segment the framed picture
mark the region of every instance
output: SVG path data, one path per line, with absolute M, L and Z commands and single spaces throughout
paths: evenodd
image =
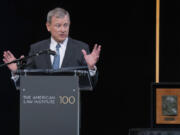
M 180 127 L 180 83 L 153 83 L 152 86 L 152 95 L 151 100 L 152 98 L 151 107 L 151 123 L 152 127 L 160 127 L 164 128 L 169 127 Z

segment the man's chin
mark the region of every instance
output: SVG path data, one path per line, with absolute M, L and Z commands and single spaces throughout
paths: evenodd
M 58 38 L 58 42 L 62 42 L 67 38 L 65 37 L 61 38 Z

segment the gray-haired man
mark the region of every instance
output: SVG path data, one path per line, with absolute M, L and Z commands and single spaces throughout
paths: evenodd
M 59 68 L 64 67 L 68 67 L 83 66 L 87 65 L 90 71 L 90 76 L 95 76 L 96 72 L 96 66 L 95 66 L 99 58 L 100 53 L 101 49 L 101 45 L 99 45 L 95 44 L 92 52 L 90 54 L 89 50 L 89 46 L 86 43 L 73 39 L 69 37 L 70 19 L 70 17 L 69 12 L 62 8 L 56 8 L 48 12 L 46 25 L 47 29 L 51 34 L 51 37 L 49 38 L 31 45 L 31 48 L 29 54 L 30 55 L 45 49 L 49 49 L 53 50 L 57 52 L 58 50 L 59 56 L 57 60 L 54 56 L 42 55 L 38 56 L 28 60 L 27 63 L 27 67 L 25 68 L 36 69 L 52 69 L 55 60 L 55 58 L 58 64 L 55 65 L 59 67 Z M 13 54 L 9 51 L 5 51 L 3 55 L 4 56 L 3 60 L 5 64 L 12 61 L 16 59 Z M 17 66 L 16 64 L 11 64 L 7 67 L 12 71 L 16 71 L 18 67 Z

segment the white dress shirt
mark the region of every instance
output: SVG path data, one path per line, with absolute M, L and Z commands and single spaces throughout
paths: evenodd
M 61 46 L 59 49 L 60 57 L 60 63 L 59 68 L 61 68 L 65 53 L 68 41 L 68 37 L 62 42 L 64 43 L 59 43 Z M 59 42 L 56 42 L 51 36 L 50 48 L 51 50 L 56 51 L 56 46 L 58 43 Z M 94 70 L 89 70 L 90 76 L 94 76 L 96 72 L 97 68 L 95 65 Z M 51 63 L 52 64 L 53 64 L 54 58 L 54 56 L 50 55 Z
M 62 47 L 59 48 L 60 58 L 60 63 L 59 68 L 61 68 L 65 53 L 67 45 L 68 39 L 67 37 L 63 42 L 64 43 L 59 43 L 60 45 Z M 56 51 L 56 46 L 58 43 L 59 42 L 56 42 L 51 36 L 50 48 L 51 50 Z M 51 55 L 50 54 L 51 64 L 53 64 L 54 58 L 54 57 L 55 56 Z

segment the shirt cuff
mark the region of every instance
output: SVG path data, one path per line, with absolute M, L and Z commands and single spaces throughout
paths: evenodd
M 89 72 L 91 77 L 94 76 L 95 76 L 97 69 L 97 67 L 95 65 L 93 70 L 91 69 L 89 69 Z
M 16 83 L 18 81 L 19 77 L 19 75 L 15 75 L 12 71 L 11 73 L 11 79 Z

